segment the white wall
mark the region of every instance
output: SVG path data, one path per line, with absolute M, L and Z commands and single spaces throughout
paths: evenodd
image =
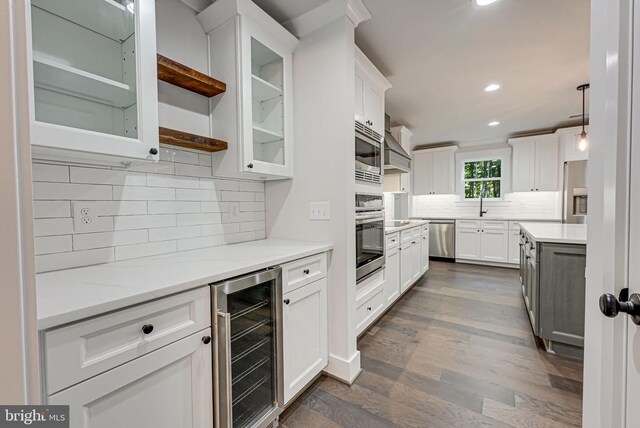
M 217 179 L 212 176 L 210 153 L 164 146 L 160 147 L 160 162 L 156 165 L 140 165 L 126 169 L 40 163 L 33 163 L 36 268 L 38 272 L 49 271 L 212 246 L 263 239 L 265 235 L 265 205 L 264 182 L 258 181 Z M 98 217 L 91 232 L 79 233 L 74 227 L 74 204 L 88 203 L 95 209 L 94 215 Z M 237 210 L 236 217 L 230 214 Z
M 269 203 L 267 207 L 267 235 L 271 238 L 285 238 L 311 241 L 332 242 L 334 246 L 329 272 L 329 373 L 346 381 L 351 381 L 360 367 L 359 354 L 356 348 L 355 325 L 355 215 L 353 162 L 354 156 L 354 79 L 355 69 L 353 24 L 345 17 L 302 38 L 296 49 L 293 60 L 295 128 L 295 179 L 290 181 L 267 182 L 266 193 Z M 309 203 L 313 201 L 330 201 L 331 221 L 309 221 Z

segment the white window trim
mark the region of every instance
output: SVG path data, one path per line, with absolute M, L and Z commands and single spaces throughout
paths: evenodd
M 460 204 L 477 204 L 480 198 L 466 199 L 464 193 L 464 163 L 468 162 L 500 159 L 502 163 L 501 190 L 501 198 L 488 198 L 484 200 L 489 204 L 493 203 L 504 202 L 506 193 L 510 193 L 511 189 L 511 148 L 490 149 L 461 152 L 456 153 L 456 180 L 457 192 L 460 197 Z

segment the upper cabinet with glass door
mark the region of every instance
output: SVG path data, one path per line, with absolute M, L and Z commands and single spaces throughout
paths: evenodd
M 88 163 L 115 163 L 142 160 L 157 161 L 158 145 L 157 78 L 155 32 L 155 0 L 31 0 L 32 68 L 31 137 L 34 158 L 71 160 Z
M 227 83 L 227 93 L 218 100 L 213 101 L 211 111 L 212 129 L 229 144 L 229 151 L 214 154 L 214 174 L 220 176 L 245 177 L 269 179 L 289 178 L 293 176 L 293 139 L 292 54 L 298 40 L 250 0 L 218 0 L 197 16 L 209 38 L 210 54 L 210 72 Z

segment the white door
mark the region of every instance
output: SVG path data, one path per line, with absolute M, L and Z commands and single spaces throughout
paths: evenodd
M 370 85 L 365 82 L 363 92 L 364 114 L 365 118 L 371 121 L 372 125 L 370 125 L 372 129 L 382 135 L 384 135 L 384 115 L 382 107 L 382 96 L 373 89 Z
M 508 261 L 509 239 L 508 230 L 502 230 L 484 229 L 481 233 L 481 259 L 485 261 L 492 262 L 506 263 Z
M 412 246 L 411 242 L 403 244 L 403 245 L 400 251 L 400 276 L 401 292 L 403 292 L 411 285 L 412 281 L 412 257 L 411 250 Z
M 441 151 L 439 152 L 433 152 L 433 159 L 432 169 L 433 193 L 436 194 L 450 194 L 454 193 L 453 186 L 453 182 L 454 156 L 452 151 Z
M 411 260 L 412 258 L 411 265 L 412 269 L 411 274 L 411 283 L 412 283 L 419 279 L 422 273 L 421 266 L 421 246 L 420 239 L 419 237 L 412 241 L 411 252 Z
M 424 273 L 429 269 L 429 237 L 428 233 L 421 236 L 421 272 Z
M 535 176 L 534 172 L 535 166 L 535 140 L 531 139 L 527 139 L 523 141 L 518 140 L 513 142 L 512 163 L 512 190 L 515 192 L 523 192 L 534 191 L 534 184 Z
M 475 260 L 480 260 L 480 231 L 476 229 L 456 229 L 456 258 L 460 259 Z
M 559 184 L 558 176 L 559 174 L 559 148 L 558 137 L 554 135 L 539 137 L 536 143 L 535 168 L 535 191 L 557 191 Z
M 327 329 L 327 279 L 325 278 L 312 283 L 284 295 L 283 316 L 284 400 L 286 404 L 310 381 L 326 366 L 328 358 Z
M 520 230 L 509 230 L 509 249 L 508 253 L 509 257 L 509 263 L 515 264 L 519 264 L 520 260 Z
M 384 273 L 386 306 L 390 305 L 398 298 L 400 291 L 400 252 L 397 247 L 387 252 Z
M 67 389 L 48 398 L 48 404 L 70 404 L 71 428 L 190 428 L 211 427 L 213 423 L 211 330 L 207 329 Z M 209 342 L 205 343 L 203 337 L 209 337 Z
M 413 161 L 413 195 L 429 195 L 433 193 L 433 153 L 427 152 L 414 152 Z

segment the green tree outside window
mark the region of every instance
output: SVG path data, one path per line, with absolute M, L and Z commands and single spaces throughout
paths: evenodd
M 478 199 L 482 196 L 488 199 L 496 199 L 501 197 L 502 179 L 502 159 L 471 161 L 464 162 L 464 176 L 463 180 L 464 188 L 464 195 L 465 199 Z

